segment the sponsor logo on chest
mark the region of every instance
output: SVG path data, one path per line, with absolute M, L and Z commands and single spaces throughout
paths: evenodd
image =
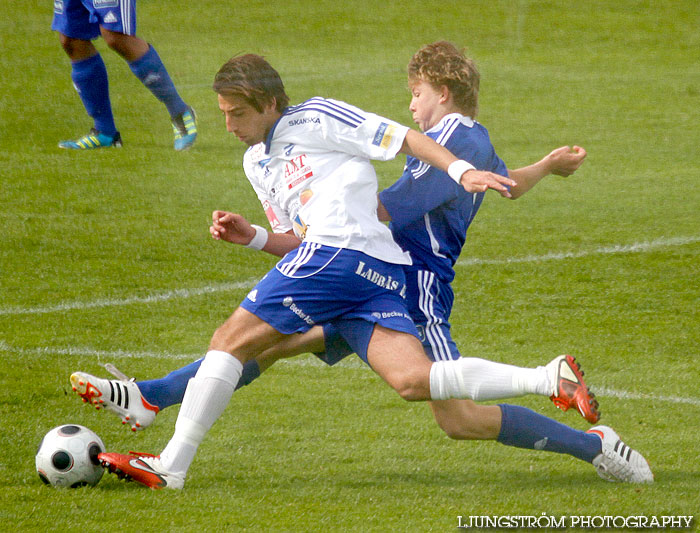
M 303 182 L 307 180 L 313 176 L 313 172 L 311 168 L 308 164 L 308 158 L 306 154 L 302 154 L 293 157 L 285 163 L 284 172 L 284 179 L 288 189 L 291 189 Z
M 304 118 L 289 120 L 288 125 L 291 127 L 302 125 L 311 124 L 320 124 L 320 119 L 317 117 L 306 117 Z

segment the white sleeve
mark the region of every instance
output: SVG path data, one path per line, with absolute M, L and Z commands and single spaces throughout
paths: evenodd
M 376 160 L 389 160 L 394 158 L 401 148 L 409 128 L 391 120 L 372 113 L 367 112 L 343 102 L 329 99 L 318 99 L 316 105 L 322 112 L 318 114 L 322 127 L 311 130 L 320 135 L 325 147 L 333 150 Z

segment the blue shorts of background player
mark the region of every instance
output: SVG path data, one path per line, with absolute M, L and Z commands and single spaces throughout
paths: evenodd
M 54 0 L 54 17 L 51 29 L 72 38 L 86 40 L 92 40 L 98 38 L 101 34 L 101 27 L 113 32 L 134 36 L 136 31 L 136 0 Z
M 88 114 L 93 120 L 93 126 L 89 133 L 73 141 L 63 141 L 58 144 L 62 148 L 83 150 L 101 148 L 118 147 L 122 145 L 121 136 L 115 125 L 109 94 L 108 76 L 104 62 L 91 41 L 101 35 L 108 46 L 125 59 L 133 73 L 166 107 L 170 116 L 175 137 L 174 146 L 177 151 L 189 148 L 195 141 L 197 134 L 194 112 L 181 98 L 158 54 L 150 44 L 136 36 L 136 0 L 54 0 L 54 13 L 52 29 L 59 32 L 62 47 L 71 60 L 71 78 Z

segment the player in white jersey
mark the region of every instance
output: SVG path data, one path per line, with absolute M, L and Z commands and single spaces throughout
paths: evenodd
M 405 285 L 402 267 L 410 259 L 393 241 L 388 230 L 376 220 L 377 180 L 370 159 L 389 159 L 401 151 L 446 171 L 473 193 L 492 188 L 506 196 L 514 181 L 491 173 L 479 172 L 427 137 L 398 124 L 341 103 L 316 99 L 291 109 L 278 74 L 260 56 L 248 55 L 230 59 L 218 73 L 214 85 L 229 130 L 251 147 L 264 142 L 264 156 L 254 147 L 246 157 L 247 174 L 270 211 L 278 218 L 280 234 L 256 230 L 251 245 L 268 250 L 292 250 L 256 286 L 229 319 L 215 332 L 208 352 L 194 379 L 189 381 L 172 440 L 158 458 L 141 457 L 128 463 L 139 471 L 155 477 L 152 484 L 180 488 L 200 442 L 226 406 L 240 376 L 243 363 L 281 341 L 288 334 L 307 331 L 315 324 L 341 318 L 364 320 L 375 324 L 368 346 L 355 349 L 406 400 L 427 400 L 432 398 L 469 397 L 472 375 L 464 376 L 461 361 L 431 362 L 426 358 L 403 300 Z M 297 250 L 291 243 L 289 225 L 303 242 Z M 297 174 L 301 155 L 309 169 Z M 116 460 L 113 454 L 104 454 L 105 463 Z M 362 202 L 355 202 L 352 195 L 360 195 Z
M 336 248 L 356 250 L 378 259 L 395 264 L 410 264 L 410 257 L 394 242 L 390 230 L 377 219 L 377 177 L 368 167 L 368 158 L 382 160 L 393 158 L 401 147 L 408 128 L 341 102 L 320 98 L 313 98 L 297 106 L 287 108 L 264 142 L 251 147 L 245 154 L 243 163 L 245 172 L 270 218 L 273 231 L 279 233 L 293 231 L 302 240 Z
M 407 264 L 402 254 L 396 255 L 392 264 L 366 253 L 367 243 L 362 227 L 353 225 L 358 220 L 366 220 L 367 203 L 355 206 L 359 215 L 345 213 L 343 197 L 372 189 L 369 207 L 376 210 L 376 180 L 367 181 L 357 172 L 377 152 L 375 145 L 391 152 L 396 132 L 404 138 L 399 149 L 417 155 L 440 168 L 447 169 L 444 152 L 390 122 L 338 102 L 317 99 L 287 110 L 275 109 L 274 120 L 265 120 L 264 114 L 272 112 L 271 105 L 262 106 L 248 93 L 242 97 L 226 94 L 227 86 L 217 88 L 221 108 L 226 114 L 228 128 L 248 144 L 265 138 L 265 150 L 254 148 L 246 154 L 246 173 L 258 192 L 273 225 L 285 233 L 269 235 L 266 231 L 243 224 L 239 242 L 277 254 L 292 246 L 291 228 L 304 241 L 296 252 L 288 255 L 260 282 L 226 324 L 215 333 L 209 353 L 188 386 L 173 437 L 160 457 L 130 457 L 112 453 L 100 455 L 105 465 L 153 488 L 181 488 L 184 476 L 199 443 L 228 400 L 240 375 L 240 360 L 244 360 L 281 340 L 281 334 L 306 331 L 315 323 L 352 319 L 375 325 L 369 339 L 347 339 L 358 354 L 406 399 L 472 397 L 475 378 L 482 386 L 485 380 L 455 360 L 431 364 L 424 357 L 411 334 L 416 334 L 400 298 L 404 288 L 401 264 Z M 479 184 L 467 183 L 474 193 L 488 186 L 507 194 L 499 184 L 514 183 L 471 171 L 464 175 L 478 176 Z M 226 214 L 214 223 L 214 232 L 230 231 L 237 220 Z M 268 83 L 274 76 L 253 56 L 259 76 Z M 320 128 L 296 136 L 289 128 L 316 123 Z M 378 249 L 376 253 L 390 258 L 397 249 Z M 328 175 L 336 175 L 335 187 L 328 186 Z M 234 58 L 227 66 L 246 67 Z M 355 130 L 368 124 L 370 135 Z M 238 76 L 250 82 L 250 74 L 238 72 Z M 335 157 L 335 151 L 343 151 L 343 158 Z M 328 127 L 327 120 L 342 123 Z M 230 346 L 228 353 L 215 348 Z M 324 163 L 333 165 L 321 173 Z M 377 228 L 377 239 L 382 240 L 382 232 Z M 318 213 L 331 217 L 328 223 Z

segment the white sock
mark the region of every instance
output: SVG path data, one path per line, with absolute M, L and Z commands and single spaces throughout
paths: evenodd
M 185 475 L 206 433 L 223 412 L 231 398 L 242 372 L 242 364 L 234 357 L 226 352 L 216 351 L 209 351 L 203 361 L 195 377 L 190 379 L 179 412 L 173 437 L 160 455 L 161 463 L 167 471 Z
M 552 392 L 545 366 L 533 369 L 498 363 L 478 358 L 462 358 L 455 360 L 435 362 L 431 367 L 430 378 L 431 400 L 441 400 L 457 398 L 481 401 L 515 397 L 527 394 L 537 394 L 549 396 Z

